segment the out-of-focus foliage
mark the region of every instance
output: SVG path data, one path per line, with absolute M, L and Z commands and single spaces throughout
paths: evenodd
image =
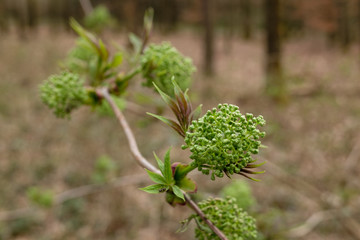
M 79 38 L 76 42 L 76 46 L 70 50 L 66 60 L 65 65 L 70 71 L 75 73 L 84 74 L 90 71 L 91 67 L 92 69 L 95 64 L 96 66 L 97 57 L 96 52 L 93 48 L 85 39 L 81 38 Z
M 182 91 L 188 88 L 191 82 L 191 78 L 192 74 L 195 70 L 194 66 L 191 59 L 183 56 L 178 50 L 169 43 L 165 42 L 160 45 L 151 44 L 145 51 L 143 56 L 141 58 L 141 67 L 142 75 L 145 79 L 144 85 L 148 87 L 153 87 L 153 82 L 164 92 L 169 95 L 174 96 L 173 84 L 172 84 L 171 80 L 174 76 Z
M 108 27 L 110 27 L 114 25 L 116 21 L 111 15 L 107 7 L 103 5 L 98 5 L 90 14 L 85 17 L 84 22 L 85 27 L 90 30 L 94 32 L 99 33 L 101 32 Z
M 104 101 L 102 101 L 100 105 L 95 106 L 95 110 L 101 115 L 106 116 L 114 116 L 114 114 L 108 102 Z M 126 107 L 126 101 L 124 98 L 115 96 L 112 96 L 112 98 L 116 104 L 119 109 L 124 110 Z
M 116 165 L 114 161 L 110 158 L 106 156 L 102 156 L 97 159 L 97 160 L 94 167 L 94 172 L 92 176 L 93 181 L 96 183 L 104 183 L 108 181 L 111 176 L 111 175 L 116 169 Z
M 40 87 L 41 99 L 49 108 L 53 110 L 54 114 L 58 117 L 62 118 L 69 117 L 70 112 L 86 102 L 87 96 L 85 88 L 83 86 L 83 82 L 78 74 L 75 74 L 65 71 L 60 74 L 50 76 Z
M 52 206 L 54 202 L 54 194 L 49 190 L 44 190 L 40 189 L 37 187 L 30 187 L 27 191 L 27 195 L 29 199 L 32 203 L 41 207 L 48 208 Z
M 236 205 L 236 199 L 228 197 L 225 199 L 220 199 L 212 198 L 203 201 L 199 203 L 199 208 L 203 211 L 207 218 L 225 234 L 229 240 L 247 240 L 256 239 L 257 235 L 256 222 L 254 218 L 250 216 L 244 211 Z M 203 220 L 198 216 L 196 216 L 195 219 L 197 223 L 197 227 L 195 230 L 195 235 L 197 239 L 202 240 L 219 240 L 220 238 L 211 230 L 205 225 Z
M 255 198 L 253 196 L 249 185 L 246 181 L 240 180 L 233 180 L 232 182 L 223 188 L 221 192 L 223 196 L 229 196 L 235 199 L 237 205 L 241 208 L 246 210 L 253 206 L 256 202 Z

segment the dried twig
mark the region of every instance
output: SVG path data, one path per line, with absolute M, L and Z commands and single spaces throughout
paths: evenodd
M 333 217 L 332 213 L 337 210 L 325 210 L 327 211 L 323 211 L 317 212 L 312 215 L 306 220 L 304 224 L 301 225 L 290 230 L 289 231 L 287 235 L 291 238 L 298 238 L 303 237 L 309 233 L 320 223 Z
M 91 0 L 79 0 L 82 8 L 86 16 L 87 16 L 93 11 L 93 7 L 90 1 Z
M 271 167 L 271 171 L 268 171 L 275 175 L 287 185 L 291 186 L 291 189 L 296 191 L 308 197 L 308 199 L 312 201 L 316 204 L 321 208 L 325 207 L 329 208 L 337 209 L 337 211 L 330 211 L 329 214 L 332 214 L 334 218 L 339 216 L 344 218 L 339 222 L 348 232 L 354 239 L 360 239 L 360 224 L 351 217 L 338 211 L 341 209 L 343 203 L 339 197 L 331 193 L 325 193 L 316 188 L 315 186 L 310 184 L 304 180 L 288 173 L 282 169 L 271 162 L 267 161 L 267 167 Z
M 92 184 L 83 186 L 65 191 L 55 196 L 54 205 L 59 205 L 69 200 L 82 197 L 91 194 L 106 190 L 106 189 L 119 187 L 131 184 L 135 184 L 147 180 L 146 176 L 142 174 L 136 174 L 138 175 L 133 175 L 120 177 L 113 180 L 108 183 L 102 184 Z M 13 220 L 24 217 L 32 215 L 37 212 L 38 208 L 32 207 L 26 207 L 18 209 L 9 211 L 0 212 L 0 221 L 6 221 Z

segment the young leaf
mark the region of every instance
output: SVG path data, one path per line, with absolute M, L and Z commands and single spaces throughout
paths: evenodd
M 153 82 L 153 84 L 156 89 L 166 104 L 170 106 L 175 105 L 176 105 L 174 101 L 165 93 Z
M 185 177 L 186 178 L 182 178 L 177 184 L 178 187 L 186 192 L 195 193 L 197 190 L 197 186 L 195 182 L 189 178 Z
M 176 196 L 180 198 L 184 201 L 185 201 L 184 196 L 181 190 L 178 186 L 174 185 L 173 187 L 172 185 L 173 192 Z
M 134 49 L 134 51 L 135 53 L 139 53 L 141 48 L 142 43 L 140 38 L 134 34 L 132 33 L 130 33 L 128 37 L 129 37 L 129 40 L 132 45 Z
M 159 168 L 162 174 L 164 175 L 164 164 L 158 157 L 155 153 L 156 152 L 153 153 L 156 160 Z
M 142 188 L 139 189 L 148 193 L 155 194 L 163 192 L 167 190 L 168 188 L 168 186 L 161 184 L 154 184 L 156 185 L 152 185 Z
M 175 166 L 174 177 L 175 181 L 177 182 L 184 178 L 187 174 L 196 168 L 190 165 L 185 164 L 185 165 L 180 163 Z M 173 163 L 173 167 L 174 169 L 174 165 Z
M 184 132 L 178 124 L 174 121 L 158 115 L 150 113 L 147 112 L 147 114 L 156 118 L 163 122 L 172 128 L 179 134 L 184 137 L 185 136 Z
M 113 59 L 111 63 L 111 67 L 113 67 L 114 68 L 119 66 L 119 64 L 120 66 L 123 60 L 123 56 L 122 54 L 118 52 L 119 53 L 116 53 L 113 57 Z
M 166 184 L 166 179 L 165 181 L 164 177 L 159 174 L 152 172 L 146 169 L 145 169 L 147 172 L 151 180 L 155 182 L 155 183 L 162 184 Z
M 107 61 L 109 54 L 109 53 L 103 41 L 100 38 L 99 42 L 99 46 L 102 60 L 105 61 Z
M 153 8 L 149 8 L 145 11 L 144 20 L 144 26 L 147 33 L 149 34 L 152 28 L 152 27 L 154 12 Z
M 172 184 L 174 180 L 173 181 L 172 170 L 170 160 L 170 150 L 172 148 L 169 148 L 169 150 L 166 152 L 164 160 L 164 176 L 166 183 L 171 184 Z

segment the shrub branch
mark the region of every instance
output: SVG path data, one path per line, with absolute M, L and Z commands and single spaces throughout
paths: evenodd
M 110 105 L 115 115 L 122 127 L 124 131 L 129 144 L 130 149 L 132 154 L 139 165 L 144 168 L 156 173 L 160 173 L 160 171 L 149 162 L 140 152 L 134 135 L 125 117 L 121 111 L 111 97 L 107 88 L 101 88 L 96 91 L 99 97 L 103 97 Z M 228 240 L 224 233 L 215 226 L 211 221 L 207 219 L 205 215 L 194 201 L 190 197 L 190 196 L 183 192 L 187 205 L 196 212 L 197 215 L 200 216 L 213 232 L 222 240 Z

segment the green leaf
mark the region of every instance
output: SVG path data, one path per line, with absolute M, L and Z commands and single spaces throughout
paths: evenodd
M 99 47 L 96 42 L 96 37 L 92 34 L 84 29 L 74 18 L 71 18 L 70 21 L 70 25 L 75 32 L 81 37 L 89 43 L 93 48 L 95 50 L 100 54 L 101 54 Z
M 156 185 L 152 185 L 142 188 L 139 189 L 148 193 L 155 194 L 163 192 L 167 190 L 168 190 L 169 187 L 163 184 L 154 184 Z
M 162 184 L 166 184 L 167 183 L 163 176 L 162 176 L 159 174 L 149 171 L 150 170 L 145 169 L 147 172 L 151 180 L 155 182 L 156 183 Z
M 156 89 L 166 104 L 170 106 L 176 103 L 165 93 L 153 82 L 153 84 Z
M 145 11 L 144 20 L 144 27 L 147 33 L 148 34 L 149 34 L 152 28 L 154 12 L 153 8 L 149 8 Z
M 164 176 L 166 183 L 171 184 L 174 182 L 172 174 L 172 170 L 170 160 L 170 152 L 171 148 L 168 148 L 170 149 L 166 152 L 164 160 Z
M 103 41 L 100 38 L 99 42 L 99 46 L 101 55 L 103 61 L 106 61 L 108 59 L 109 53 Z
M 184 196 L 181 190 L 178 186 L 174 185 L 175 186 L 172 186 L 173 191 L 176 196 L 180 198 L 184 201 L 185 201 Z
M 156 160 L 159 168 L 162 174 L 164 175 L 164 164 L 158 157 L 155 152 L 153 153 Z
M 182 179 L 190 172 L 196 168 L 190 165 L 185 164 L 177 164 L 175 168 L 174 178 L 176 182 L 180 181 Z
M 184 95 L 183 91 L 181 89 L 175 80 L 175 79 L 174 75 L 171 79 L 171 81 L 174 87 L 174 90 L 175 96 L 179 96 Z
M 113 56 L 113 58 L 111 63 L 111 67 L 115 68 L 122 64 L 123 59 L 123 55 L 119 52 L 117 53 Z
M 141 48 L 142 42 L 140 38 L 134 34 L 132 33 L 130 33 L 128 37 L 129 37 L 129 40 L 132 45 L 134 49 L 135 53 L 139 53 Z
M 178 183 L 177 181 L 177 185 L 178 187 L 186 192 L 195 193 L 197 190 L 197 186 L 195 182 L 189 178 L 185 177 L 186 178 L 182 178 Z
M 181 128 L 175 121 L 165 118 L 165 117 L 154 114 L 147 112 L 147 114 L 156 118 L 163 122 L 172 128 L 178 133 L 182 136 L 184 137 L 184 132 Z

